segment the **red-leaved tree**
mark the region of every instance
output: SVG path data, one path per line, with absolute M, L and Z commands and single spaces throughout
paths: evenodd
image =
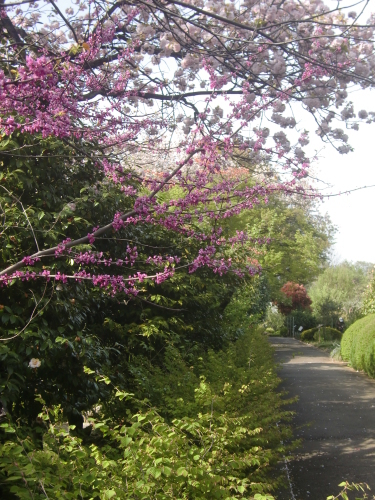
M 304 286 L 293 282 L 288 282 L 280 289 L 285 299 L 281 299 L 278 304 L 278 308 L 281 313 L 286 315 L 290 313 L 295 310 L 311 310 L 312 301 L 308 295 L 306 290 Z
M 375 60 L 373 43 L 374 17 L 363 13 L 368 1 L 357 2 L 358 12 L 342 7 L 333 9 L 319 0 L 246 0 L 233 2 L 204 0 L 169 1 L 159 0 L 95 0 L 58 3 L 53 0 L 43 2 L 0 0 L 0 130 L 3 137 L 18 133 L 58 138 L 75 150 L 77 156 L 91 162 L 107 181 L 120 188 L 132 207 L 125 212 L 110 213 L 106 224 L 89 228 L 79 239 L 62 238 L 54 247 L 40 249 L 35 235 L 35 253 L 13 256 L 0 273 L 3 286 L 14 280 L 89 280 L 105 290 L 137 295 L 141 281 L 153 280 L 158 284 L 172 276 L 178 265 L 189 266 L 190 272 L 207 265 L 220 275 L 231 270 L 239 274 L 259 272 L 245 263 L 234 267 L 226 249 L 264 243 L 243 232 L 229 238 L 221 232 L 220 221 L 263 202 L 274 192 L 312 194 L 300 181 L 308 176 L 310 162 L 303 149 L 309 143 L 309 133 L 297 125 L 292 106 L 296 105 L 301 113 L 312 114 L 316 124 L 316 133 L 344 154 L 351 150 L 344 128 L 357 128 L 360 121 L 373 121 L 375 115 L 367 110 L 355 111 L 347 93 L 352 85 L 366 88 L 374 85 Z M 186 263 L 162 250 L 147 262 L 148 273 L 138 266 L 136 249 L 129 248 L 126 265 L 132 264 L 132 273 L 121 271 L 124 261 L 114 254 L 102 256 L 98 239 L 110 231 L 123 235 L 129 227 L 146 225 L 164 228 L 200 243 L 200 250 Z M 51 263 L 70 258 L 71 274 L 57 273 Z M 240 167 L 248 173 L 244 176 L 226 175 L 227 170 Z M 78 244 L 92 246 L 84 255 L 73 253 Z

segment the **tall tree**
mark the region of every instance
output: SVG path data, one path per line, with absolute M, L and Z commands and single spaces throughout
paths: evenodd
M 243 213 L 224 224 L 224 230 L 232 231 L 236 228 L 245 228 L 256 239 L 266 239 L 269 243 L 263 248 L 259 248 L 256 257 L 262 268 L 262 272 L 266 275 L 272 301 L 277 301 L 281 300 L 280 291 L 281 285 L 291 281 L 308 285 L 323 271 L 327 264 L 329 257 L 329 250 L 332 245 L 335 229 L 327 215 L 323 216 L 318 213 L 318 201 L 276 194 L 269 198 L 267 205 L 256 207 Z

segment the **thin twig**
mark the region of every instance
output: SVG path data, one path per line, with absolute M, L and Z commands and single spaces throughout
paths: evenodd
M 36 301 L 34 293 L 30 290 L 33 295 L 35 303 L 35 306 L 33 310 L 29 320 L 26 325 L 22 328 L 22 330 L 13 336 L 5 339 L 0 339 L 0 341 L 8 341 L 13 339 L 17 337 L 23 333 L 23 332 L 35 318 L 39 316 L 45 308 L 48 305 L 52 298 L 54 290 L 54 286 L 52 286 L 52 291 L 51 296 L 48 301 L 36 315 L 34 317 L 34 314 L 42 300 L 43 300 L 48 284 L 49 283 L 46 283 L 42 296 L 38 302 Z
M 19 198 L 18 198 L 14 195 L 4 186 L 1 185 L 0 187 L 2 187 L 16 202 L 20 204 L 23 212 L 25 216 L 29 226 L 33 235 L 34 239 L 38 252 L 40 251 L 37 239 L 33 228 L 29 219 L 26 211 L 22 203 Z
M 147 300 L 138 296 L 137 297 L 137 298 L 144 302 L 145 302 L 156 307 L 172 311 L 180 312 L 183 311 L 187 311 L 187 309 L 180 309 L 172 308 L 164 306 L 162 306 Z

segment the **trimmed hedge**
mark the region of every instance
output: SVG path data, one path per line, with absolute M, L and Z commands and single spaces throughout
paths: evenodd
M 362 370 L 375 379 L 375 314 L 371 314 L 353 323 L 346 331 L 343 336 L 341 344 L 341 353 L 342 359 L 349 362 L 354 369 Z
M 321 328 L 320 335 L 322 340 L 341 340 L 343 334 L 339 330 L 326 326 L 324 330 L 322 326 Z M 302 332 L 300 338 L 303 341 L 308 341 L 319 340 L 319 329 L 316 327 Z

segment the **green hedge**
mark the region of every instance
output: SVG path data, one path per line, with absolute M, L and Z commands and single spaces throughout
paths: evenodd
M 321 326 L 320 332 L 320 336 L 322 340 L 341 340 L 342 336 L 342 333 L 338 330 L 334 328 L 329 327 L 325 327 L 325 329 Z M 314 335 L 314 340 L 319 340 L 319 331 L 316 331 Z
M 341 346 L 341 355 L 344 360 L 349 362 L 354 369 L 363 370 L 375 379 L 375 314 L 371 314 L 353 323 L 346 331 L 343 336 Z
M 341 340 L 343 334 L 339 330 L 326 326 L 324 330 L 322 326 L 320 329 L 320 336 L 322 340 Z M 300 338 L 303 341 L 308 341 L 319 340 L 319 329 L 316 327 L 302 332 Z
M 310 329 L 302 332 L 300 338 L 303 341 L 310 341 L 314 340 L 314 335 L 318 330 L 319 329 L 315 327 L 315 328 Z

